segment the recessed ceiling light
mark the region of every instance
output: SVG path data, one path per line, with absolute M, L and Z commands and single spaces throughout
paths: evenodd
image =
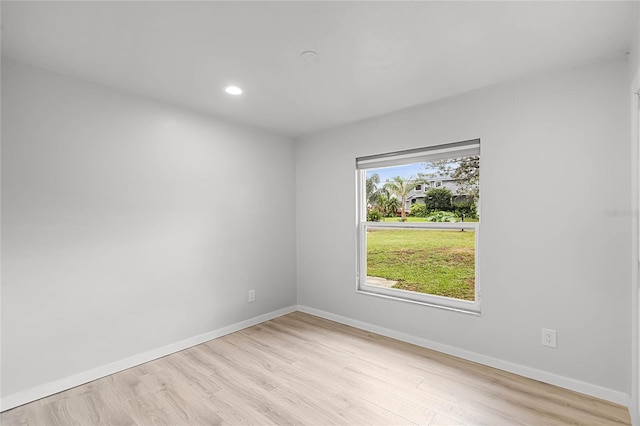
M 225 92 L 231 95 L 239 95 L 243 93 L 242 89 L 236 86 L 229 86 L 225 88 Z

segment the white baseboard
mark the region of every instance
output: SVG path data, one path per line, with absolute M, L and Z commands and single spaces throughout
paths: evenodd
M 529 378 L 602 399 L 625 406 L 630 407 L 630 397 L 625 393 L 613 390 L 529 367 L 495 358 L 411 335 L 331 313 L 306 306 L 298 305 L 297 310 L 316 316 L 367 331 L 447 354 Z
M 33 388 L 3 397 L 0 401 L 0 411 L 4 411 L 98 379 L 174 353 L 205 342 L 255 325 L 295 311 L 297 306 L 290 306 L 205 333 L 168 345 L 89 370 Z
M 306 313 L 378 334 L 499 369 L 623 405 L 628 407 L 632 407 L 629 395 L 624 393 L 518 364 L 513 363 L 418 337 L 302 305 L 297 305 L 284 308 L 243 321 L 159 348 L 92 369 L 27 390 L 6 396 L 0 400 L 0 411 L 4 411 L 98 379 L 208 341 L 281 316 L 298 310 Z M 636 413 L 632 413 L 633 425 L 639 425 Z

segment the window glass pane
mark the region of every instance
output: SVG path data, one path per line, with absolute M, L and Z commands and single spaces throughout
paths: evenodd
M 391 220 L 443 222 L 470 221 L 479 221 L 478 203 L 479 197 L 479 156 L 473 157 L 453 158 L 424 163 L 415 163 L 395 166 L 366 169 L 366 208 L 368 221 L 387 221 Z M 422 185 L 426 186 L 423 192 Z
M 367 284 L 471 301 L 475 300 L 475 286 L 476 282 L 475 271 L 475 233 L 473 229 L 425 229 L 387 228 L 367 226 L 366 235 L 366 254 Z

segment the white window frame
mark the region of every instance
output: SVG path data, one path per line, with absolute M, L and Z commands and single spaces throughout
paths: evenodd
M 444 309 L 480 315 L 481 297 L 479 270 L 478 265 L 480 222 L 435 223 L 431 222 L 370 222 L 366 220 L 367 216 L 366 191 L 365 186 L 367 169 L 383 167 L 390 165 L 408 164 L 446 158 L 462 157 L 480 154 L 480 139 L 415 150 L 404 151 L 374 156 L 356 158 L 357 190 L 357 282 L 356 292 Z M 368 227 L 375 228 L 400 229 L 442 229 L 473 230 L 475 237 L 475 300 L 471 301 L 398 289 L 388 288 L 367 284 L 367 251 L 366 236 Z

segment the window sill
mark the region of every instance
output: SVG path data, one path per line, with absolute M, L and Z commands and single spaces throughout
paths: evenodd
M 480 302 L 472 302 L 431 295 L 424 295 L 404 290 L 394 289 L 387 289 L 369 285 L 364 285 L 356 289 L 357 293 L 393 300 L 415 304 L 476 316 L 481 317 Z

